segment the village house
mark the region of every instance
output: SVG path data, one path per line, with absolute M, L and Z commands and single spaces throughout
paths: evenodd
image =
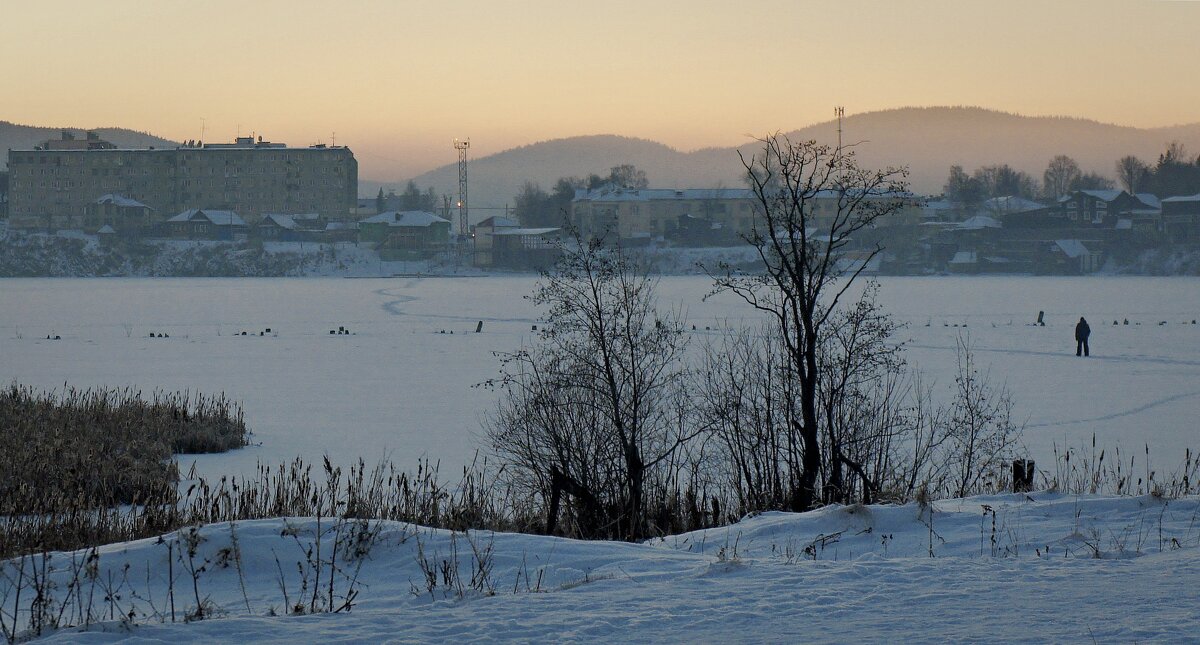
M 1088 225 L 1105 228 L 1117 228 L 1119 223 L 1122 227 L 1153 233 L 1159 229 L 1159 201 L 1153 195 L 1145 194 L 1135 195 L 1123 190 L 1079 190 L 1060 197 L 1056 205 L 1060 216 L 1073 226 L 1084 226 Z M 1120 222 L 1127 219 L 1127 223 Z
M 1188 196 L 1179 196 L 1166 198 L 1161 201 L 1164 233 L 1169 241 L 1176 242 L 1195 242 L 1200 241 L 1200 193 Z
M 492 266 L 516 269 L 542 269 L 553 265 L 561 255 L 562 239 L 562 228 L 551 227 L 531 228 L 501 228 L 493 233 Z
M 498 268 L 523 269 L 541 269 L 552 265 L 561 255 L 563 229 L 554 227 L 543 227 L 539 228 L 523 227 L 515 220 L 500 216 L 492 216 L 473 226 L 474 266 Z
M 116 235 L 129 238 L 141 237 L 150 235 L 160 223 L 158 215 L 154 209 L 138 201 L 119 194 L 106 194 L 85 207 L 82 225 L 83 231 L 91 233 L 97 233 L 106 226 Z
M 450 239 L 450 221 L 425 211 L 387 211 L 359 221 L 358 237 L 360 241 L 372 244 L 379 250 L 383 259 L 392 259 L 402 257 L 427 256 L 436 251 L 444 250 Z
M 281 241 L 309 241 L 318 242 L 326 240 L 327 221 L 315 212 L 305 214 L 265 214 L 255 228 L 256 233 L 262 240 Z
M 520 227 L 519 222 L 510 218 L 499 216 L 491 216 L 481 221 L 472 227 L 474 250 L 474 265 L 484 267 L 490 267 L 494 265 L 494 236 L 496 231 L 507 229 L 516 229 Z
M 231 211 L 200 209 L 189 209 L 167 220 L 164 225 L 168 236 L 178 239 L 205 240 L 226 240 L 245 239 L 248 227 L 245 221 L 237 214 Z

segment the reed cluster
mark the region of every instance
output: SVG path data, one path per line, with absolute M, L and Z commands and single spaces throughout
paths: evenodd
M 248 445 L 249 435 L 240 406 L 223 396 L 154 392 L 149 397 L 130 389 L 65 389 L 61 394 L 40 392 L 14 384 L 0 391 L 0 438 L 4 439 L 0 457 L 0 523 L 31 522 L 58 525 L 67 517 L 87 518 L 86 523 L 104 525 L 97 518 L 115 512 L 107 509 L 120 505 L 153 505 L 175 501 L 179 472 L 172 454 L 220 452 Z

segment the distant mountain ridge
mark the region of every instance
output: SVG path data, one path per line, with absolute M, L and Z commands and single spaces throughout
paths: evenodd
M 1031 117 L 974 107 L 911 107 L 850 115 L 843 120 L 843 141 L 854 144 L 860 162 L 869 167 L 908 166 L 913 190 L 923 194 L 940 194 L 951 165 L 961 165 L 969 172 L 980 166 L 1006 163 L 1039 179 L 1051 157 L 1064 153 L 1074 158 L 1083 170 L 1115 178 L 1115 161 L 1130 153 L 1152 164 L 1170 141 L 1181 141 L 1192 154 L 1200 153 L 1200 123 L 1154 128 L 1137 128 L 1072 117 Z M 685 153 L 649 140 L 611 135 L 591 135 L 543 141 L 470 160 L 470 204 L 475 207 L 501 207 L 510 204 L 523 182 L 532 180 L 548 190 L 559 176 L 605 174 L 611 166 L 629 162 L 646 171 L 652 187 L 673 188 L 740 187 L 742 171 L 736 152 L 753 153 L 758 147 L 752 140 L 739 147 L 710 148 Z M 420 187 L 431 186 L 438 192 L 454 196 L 457 191 L 457 165 L 449 164 L 412 178 Z M 831 120 L 786 133 L 794 139 L 836 143 L 837 121 Z M 482 219 L 493 212 L 478 212 L 471 220 Z M 373 195 L 380 183 L 372 182 L 369 192 Z
M 1049 159 L 1062 153 L 1074 157 L 1083 170 L 1114 177 L 1115 160 L 1130 153 L 1152 164 L 1170 141 L 1180 141 L 1192 155 L 1200 153 L 1200 123 L 1154 128 L 1135 128 L 1073 117 L 1032 117 L 975 107 L 908 107 L 850 115 L 843 120 L 843 140 L 855 145 L 861 163 L 869 167 L 908 165 L 913 190 L 923 194 L 940 194 L 951 165 L 961 165 L 969 172 L 979 166 L 1006 163 L 1040 179 Z M 563 138 L 529 144 L 470 160 L 470 204 L 475 222 L 512 203 L 523 182 L 532 180 L 548 190 L 559 177 L 604 174 L 613 166 L 631 162 L 646 172 L 652 187 L 676 188 L 743 187 L 738 151 L 751 155 L 758 146 L 753 140 L 737 147 L 717 147 L 685 152 L 651 140 L 603 134 Z M 64 128 L 25 126 L 0 120 L 0 169 L 7 163 L 4 150 L 28 148 L 59 137 Z M 173 147 L 179 143 L 146 133 L 124 128 L 91 128 L 103 138 L 123 147 Z M 432 185 L 439 194 L 456 195 L 458 180 L 456 164 L 448 164 L 412 178 L 422 188 Z M 830 120 L 786 133 L 796 140 L 836 141 L 837 121 Z M 360 181 L 360 196 L 373 197 L 380 186 L 401 188 L 404 182 Z M 66 128 L 81 138 L 87 129 Z
M 88 131 L 95 131 L 101 138 L 121 147 L 174 147 L 180 144 L 148 133 L 124 128 L 109 127 L 101 128 L 45 127 L 22 125 L 0 120 L 0 169 L 7 166 L 7 151 L 11 149 L 30 149 L 50 139 L 59 139 L 63 130 L 69 131 L 82 140 Z

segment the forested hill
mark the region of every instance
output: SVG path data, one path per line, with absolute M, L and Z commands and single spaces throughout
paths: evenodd
M 901 108 L 851 115 L 843 120 L 843 141 L 855 144 L 860 161 L 869 166 L 908 165 L 913 189 L 924 194 L 940 193 L 951 165 L 962 165 L 968 172 L 985 165 L 1008 164 L 1039 179 L 1051 158 L 1061 153 L 1073 157 L 1084 172 L 1095 172 L 1115 179 L 1115 161 L 1130 153 L 1152 164 L 1170 141 L 1179 141 L 1193 154 L 1200 153 L 1200 123 L 1160 128 L 1134 128 L 1069 117 L 1029 117 L 979 108 L 958 107 Z M 686 153 L 649 140 L 607 135 L 564 138 L 533 144 L 470 160 L 470 195 L 472 207 L 509 205 L 523 182 L 530 179 L 548 190 L 558 177 L 603 174 L 612 166 L 629 162 L 645 170 L 652 187 L 737 187 L 742 185 L 737 148 L 710 148 Z M 433 186 L 438 193 L 453 195 L 457 190 L 457 169 L 452 163 L 413 178 L 420 187 Z M 836 142 L 836 121 L 827 121 L 788 133 L 794 138 Z M 748 140 L 742 152 L 754 150 L 754 142 Z

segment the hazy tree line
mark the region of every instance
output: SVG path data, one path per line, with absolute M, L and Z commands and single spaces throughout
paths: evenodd
M 1117 177 L 1123 187 L 1131 192 L 1150 192 L 1161 198 L 1200 193 L 1200 156 L 1191 157 L 1182 144 L 1173 141 L 1152 166 L 1133 156 L 1125 156 L 1116 163 Z
M 383 212 L 391 210 L 400 211 L 422 211 L 434 213 L 438 212 L 441 206 L 432 186 L 428 187 L 423 192 L 413 181 L 409 180 L 402 192 L 398 194 L 391 190 L 385 195 L 381 186 L 375 199 L 376 212 Z
M 1029 174 L 1005 164 L 980 167 L 968 174 L 961 165 L 952 166 L 943 189 L 944 196 L 951 201 L 970 207 L 995 197 L 1016 196 L 1028 199 L 1051 199 L 1078 190 L 1104 190 L 1119 187 L 1132 193 L 1147 192 L 1160 197 L 1200 193 L 1200 157 L 1190 158 L 1182 145 L 1176 142 L 1170 144 L 1154 164 L 1148 164 L 1131 155 L 1120 158 L 1114 166 L 1116 181 L 1098 173 L 1083 172 L 1076 161 L 1067 155 L 1058 155 L 1049 161 L 1040 181 Z
M 630 164 L 622 164 L 611 168 L 607 175 L 591 174 L 584 178 L 572 176 L 558 178 L 548 194 L 537 182 L 527 181 L 521 187 L 515 199 L 514 216 L 523 226 L 536 227 L 563 227 L 577 188 L 592 190 L 607 185 L 612 185 L 617 187 L 641 189 L 650 186 L 645 172 Z
M 632 539 L 730 521 L 747 513 L 773 509 L 806 510 L 822 504 L 903 500 L 932 495 L 961 495 L 994 486 L 1017 433 L 1008 396 L 977 371 L 965 342 L 960 347 L 958 376 L 946 403 L 905 364 L 899 324 L 877 305 L 878 286 L 853 287 L 865 263 L 847 261 L 843 253 L 854 234 L 902 207 L 906 170 L 860 168 L 851 149 L 791 141 L 779 135 L 765 139 L 760 154 L 742 160 L 759 214 L 745 241 L 757 250 L 765 270 L 749 276 L 725 266 L 708 267 L 714 292 L 736 295 L 759 322 L 696 338 L 680 311 L 659 308 L 654 281 L 615 245 L 576 238 L 555 270 L 545 273 L 531 299 L 543 312 L 542 332 L 531 345 L 502 356 L 501 375 L 491 383 L 502 395 L 486 425 L 490 442 L 510 483 L 543 510 L 549 532 L 588 537 Z M 814 217 L 815 199 L 831 192 L 839 197 L 833 211 Z

